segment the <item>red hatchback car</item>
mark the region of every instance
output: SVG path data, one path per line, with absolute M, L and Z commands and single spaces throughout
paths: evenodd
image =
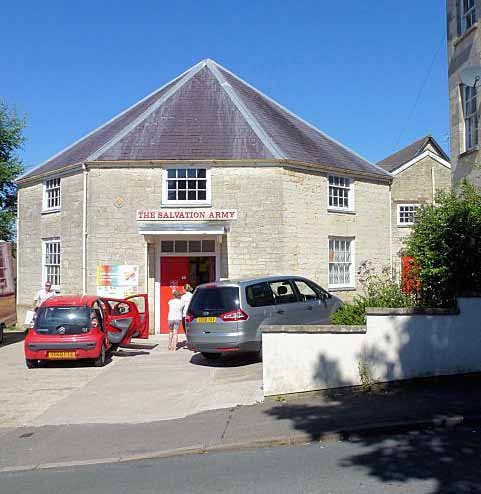
M 121 299 L 113 299 L 96 296 L 60 296 L 47 299 L 37 310 L 34 325 L 28 331 L 23 344 L 27 368 L 36 368 L 41 360 L 59 360 L 92 359 L 95 366 L 103 366 L 106 361 L 106 353 L 110 350 L 116 350 L 119 345 L 128 345 L 133 337 L 148 338 L 149 324 L 147 294 L 141 294 Z

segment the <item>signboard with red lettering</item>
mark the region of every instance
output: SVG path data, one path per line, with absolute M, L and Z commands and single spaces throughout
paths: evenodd
M 177 209 L 165 208 L 158 210 L 138 210 L 136 215 L 137 221 L 229 221 L 237 219 L 237 210 L 233 209 Z

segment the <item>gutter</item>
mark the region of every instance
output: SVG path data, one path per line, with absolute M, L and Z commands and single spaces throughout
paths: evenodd
M 88 234 L 87 227 L 87 188 L 88 170 L 86 164 L 82 164 L 83 176 L 83 196 L 82 219 L 82 293 L 84 296 L 87 292 L 87 238 Z

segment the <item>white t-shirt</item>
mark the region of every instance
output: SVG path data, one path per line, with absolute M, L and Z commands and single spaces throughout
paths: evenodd
M 186 317 L 189 305 L 193 295 L 191 292 L 187 292 L 182 295 L 181 300 L 184 304 L 183 311 L 183 317 Z
M 45 289 L 46 288 L 41 288 L 36 294 L 34 298 L 34 301 L 38 302 L 38 306 L 39 306 L 46 300 L 52 297 L 56 296 L 56 294 L 54 290 L 50 290 L 48 293 Z
M 168 319 L 170 321 L 180 321 L 182 320 L 182 316 L 184 304 L 182 300 L 177 298 L 173 298 L 168 302 L 169 306 Z

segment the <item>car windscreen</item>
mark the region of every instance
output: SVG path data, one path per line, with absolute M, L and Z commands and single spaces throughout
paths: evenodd
M 219 286 L 217 287 L 209 287 L 197 289 L 189 305 L 189 312 L 196 317 L 200 315 L 219 315 L 239 308 L 239 288 L 230 286 Z
M 41 307 L 37 310 L 34 328 L 37 333 L 42 334 L 76 334 L 87 333 L 91 326 L 91 310 L 87 307 L 71 307 L 73 306 L 63 307 Z

